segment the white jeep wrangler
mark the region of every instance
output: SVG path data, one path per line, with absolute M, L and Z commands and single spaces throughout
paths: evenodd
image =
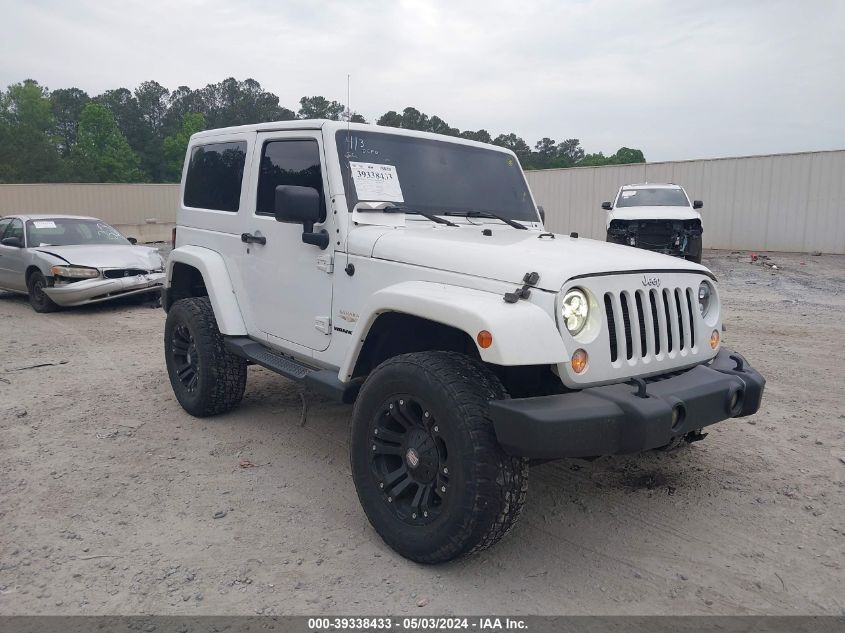
M 169 257 L 162 305 L 167 312 L 164 342 L 168 373 L 178 401 L 193 416 L 209 416 L 234 409 L 243 397 L 249 364 L 257 364 L 353 406 L 350 438 L 351 469 L 360 501 L 372 525 L 387 543 L 407 558 L 432 564 L 490 547 L 512 528 L 526 499 L 529 460 L 630 453 L 703 438 L 702 428 L 725 419 L 753 414 L 759 407 L 765 381 L 741 356 L 720 347 L 720 302 L 714 276 L 702 266 L 666 256 L 546 231 L 515 155 L 508 150 L 463 139 L 369 125 L 300 120 L 206 131 L 191 137 L 183 175 L 174 250 Z
M 618 191 L 615 203 L 603 202 L 601 207 L 607 211 L 607 241 L 650 250 L 680 257 L 701 264 L 703 230 L 700 209 L 704 206 L 702 201 L 696 200 L 691 203 L 683 187 L 671 183 L 665 184 L 647 183 L 624 185 Z

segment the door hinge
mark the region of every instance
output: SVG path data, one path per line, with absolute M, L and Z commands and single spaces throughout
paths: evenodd
M 333 273 L 333 256 L 328 254 L 317 256 L 317 268 L 327 273 Z
M 321 332 L 326 335 L 331 334 L 331 317 L 327 316 L 318 316 L 315 320 L 315 329 Z

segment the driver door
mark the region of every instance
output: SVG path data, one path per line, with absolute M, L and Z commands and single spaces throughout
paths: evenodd
M 292 343 L 312 351 L 323 351 L 329 346 L 331 335 L 332 276 L 331 265 L 335 240 L 324 250 L 302 241 L 303 225 L 275 221 L 275 188 L 280 185 L 312 186 L 319 192 L 321 201 L 321 221 L 314 225 L 315 232 L 325 229 L 333 236 L 333 222 L 327 218 L 325 163 L 320 130 L 299 130 L 287 132 L 258 133 L 250 183 L 254 193 L 244 212 L 247 216 L 242 223 L 245 231 L 260 240 L 244 243 L 240 269 L 253 323 L 272 344 L 278 338 L 280 344 Z

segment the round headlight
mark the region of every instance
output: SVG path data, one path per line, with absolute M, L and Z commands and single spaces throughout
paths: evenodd
M 582 290 L 576 288 L 568 291 L 564 297 L 561 310 L 563 322 L 571 335 L 577 335 L 585 326 L 589 312 L 589 305 L 588 300 L 585 294 Z
M 707 281 L 702 281 L 698 290 L 698 300 L 700 312 L 703 317 L 707 314 L 711 302 L 712 290 L 710 285 Z

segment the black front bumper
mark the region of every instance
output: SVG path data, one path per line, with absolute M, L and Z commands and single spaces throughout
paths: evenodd
M 625 383 L 589 388 L 570 393 L 530 398 L 490 401 L 490 413 L 499 443 L 510 454 L 533 458 L 586 457 L 639 452 L 666 445 L 673 439 L 729 418 L 751 415 L 759 409 L 766 380 L 737 353 L 722 348 L 712 362 L 666 377 L 656 377 L 639 386 Z

